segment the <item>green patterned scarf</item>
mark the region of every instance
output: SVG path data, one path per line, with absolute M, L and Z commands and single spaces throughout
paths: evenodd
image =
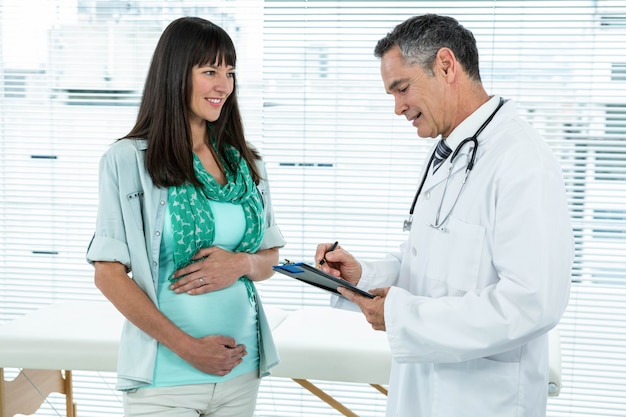
M 173 256 L 176 269 L 180 269 L 192 262 L 192 258 L 199 249 L 212 246 L 215 238 L 215 221 L 209 200 L 239 204 L 243 207 L 246 222 L 246 226 L 243 238 L 239 245 L 233 251 L 254 253 L 260 246 L 264 233 L 264 222 L 263 207 L 258 190 L 250 174 L 249 168 L 246 162 L 235 148 L 229 147 L 224 158 L 238 165 L 237 172 L 233 173 L 226 168 L 225 172 L 227 183 L 223 186 L 216 182 L 213 176 L 206 171 L 198 157 L 194 153 L 194 171 L 203 186 L 195 186 L 187 183 L 180 186 L 170 186 L 168 201 L 173 232 L 174 251 Z M 252 284 L 245 278 L 249 293 L 253 290 Z M 229 166 L 223 161 L 224 167 Z

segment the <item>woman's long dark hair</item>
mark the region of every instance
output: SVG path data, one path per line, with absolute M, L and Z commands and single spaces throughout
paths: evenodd
M 124 138 L 147 139 L 146 168 L 155 185 L 164 187 L 178 185 L 188 182 L 197 185 L 201 185 L 194 172 L 191 131 L 189 123 L 192 68 L 197 65 L 221 65 L 236 66 L 236 52 L 231 38 L 222 28 L 205 19 L 194 17 L 184 17 L 171 22 L 160 37 L 151 61 L 135 126 Z M 254 162 L 261 156 L 247 145 L 237 99 L 236 78 L 233 91 L 224 104 L 219 119 L 214 122 L 207 122 L 209 135 L 206 139 L 216 161 L 222 170 L 236 171 L 238 161 L 231 161 L 225 158 L 225 167 L 219 155 L 224 155 L 224 149 L 227 144 L 235 147 L 246 161 L 256 184 L 261 178 Z M 215 150 L 210 142 L 215 142 Z

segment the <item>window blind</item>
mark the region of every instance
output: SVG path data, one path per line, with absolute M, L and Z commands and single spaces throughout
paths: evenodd
M 173 18 L 197 14 L 225 27 L 237 45 L 239 93 L 247 136 L 263 152 L 267 165 L 276 217 L 288 242 L 280 257 L 311 262 L 317 242 L 337 241 L 363 259 L 375 259 L 396 248 L 406 238 L 401 229 L 417 185 L 420 166 L 433 142 L 418 138 L 413 127 L 393 113 L 393 100 L 385 94 L 373 49 L 378 39 L 411 15 L 434 12 L 453 16 L 475 33 L 480 52 L 482 80 L 488 92 L 515 100 L 522 115 L 543 134 L 561 163 L 564 172 L 576 247 L 570 304 L 560 325 L 564 386 L 559 397 L 548 400 L 549 416 L 623 416 L 626 412 L 626 302 L 626 100 L 626 4 L 607 0 L 533 1 L 372 1 L 283 0 L 163 1 L 37 1 L 1 0 L 0 127 L 0 322 L 11 320 L 43 305 L 64 300 L 103 298 L 92 284 L 92 270 L 83 257 L 93 230 L 97 203 L 97 162 L 108 145 L 132 127 L 150 56 L 161 31 Z M 267 377 L 263 382 L 257 408 L 258 416 L 334 416 L 338 413 L 288 380 Z M 121 395 L 114 391 L 115 375 L 76 372 L 75 395 L 82 416 L 121 415 Z M 328 306 L 327 294 L 285 277 L 276 276 L 258 286 L 265 303 L 291 310 L 307 306 Z M 321 383 L 322 387 L 362 416 L 384 416 L 384 401 L 364 385 Z M 36 415 L 57 415 L 64 402 L 53 395 Z

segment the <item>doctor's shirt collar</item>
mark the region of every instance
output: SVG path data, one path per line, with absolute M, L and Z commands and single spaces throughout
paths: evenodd
M 450 149 L 454 150 L 462 140 L 472 136 L 479 128 L 482 124 L 497 107 L 500 101 L 500 97 L 495 95 L 494 95 L 485 103 L 481 106 L 456 127 L 449 136 L 445 138 L 445 142 Z

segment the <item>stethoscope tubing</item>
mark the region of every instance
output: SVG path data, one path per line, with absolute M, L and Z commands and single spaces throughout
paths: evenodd
M 478 137 L 486 127 L 493 119 L 498 111 L 506 101 L 502 98 L 500 98 L 499 104 L 491 114 L 473 135 L 461 141 L 457 146 L 451 155 L 450 164 L 444 187 L 444 191 L 436 215 L 435 222 L 429 225 L 436 229 L 441 229 L 441 226 L 447 221 L 459 198 L 469 175 L 475 164 L 478 147 Z M 441 210 L 445 196 L 449 179 L 454 165 L 454 161 L 464 147 L 468 142 L 472 142 L 474 146 L 470 151 L 470 155 L 468 163 L 465 170 L 465 175 L 461 187 L 449 212 L 440 223 L 439 220 Z M 409 212 L 409 218 L 404 223 L 404 231 L 410 230 L 412 223 L 413 215 L 417 202 L 429 173 L 435 156 L 435 152 L 433 152 L 430 157 L 425 169 L 419 186 L 412 202 Z

